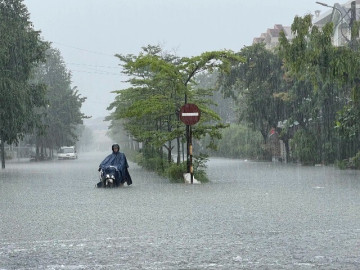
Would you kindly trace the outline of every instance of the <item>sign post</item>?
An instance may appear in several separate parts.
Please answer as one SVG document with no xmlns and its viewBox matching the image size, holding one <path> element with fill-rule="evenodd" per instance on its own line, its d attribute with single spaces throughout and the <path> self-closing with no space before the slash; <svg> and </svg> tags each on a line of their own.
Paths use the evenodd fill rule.
<svg viewBox="0 0 360 270">
<path fill-rule="evenodd" d="M 187 103 L 188 104 L 183 105 L 180 110 L 180 119 L 186 126 L 187 149 L 187 173 L 190 173 L 191 177 L 191 184 L 193 184 L 193 176 L 192 155 L 192 130 L 191 126 L 197 123 L 200 119 L 200 114 L 201 114 L 199 109 L 195 104 L 191 104 Z"/>
</svg>

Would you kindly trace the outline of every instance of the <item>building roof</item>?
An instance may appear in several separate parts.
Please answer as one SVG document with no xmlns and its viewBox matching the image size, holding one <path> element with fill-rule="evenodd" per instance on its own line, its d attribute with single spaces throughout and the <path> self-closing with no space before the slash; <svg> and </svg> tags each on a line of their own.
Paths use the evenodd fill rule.
<svg viewBox="0 0 360 270">
<path fill-rule="evenodd" d="M 350 30 L 349 32 L 349 27 L 351 15 L 349 10 L 351 9 L 351 4 L 354 0 L 350 0 L 343 4 L 335 3 L 333 6 L 329 6 L 323 13 L 319 10 L 315 10 L 313 17 L 313 24 L 321 28 L 323 26 L 327 23 L 333 21 L 335 26 L 334 40 L 334 44 L 338 46 L 342 45 L 349 40 Z M 260 37 L 255 37 L 253 40 L 253 44 L 260 43 L 265 43 L 266 48 L 271 49 L 277 46 L 279 37 L 281 31 L 283 31 L 288 40 L 291 40 L 293 37 L 290 26 L 284 26 L 281 24 L 275 24 L 273 28 L 269 28 L 266 32 L 261 34 Z M 359 6 L 356 10 L 356 19 L 359 20 L 360 19 L 360 0 L 356 0 L 356 5 Z M 337 17 L 335 14 L 333 17 L 334 10 L 338 10 Z M 344 23 L 340 23 L 338 22 L 346 22 Z M 341 13 L 339 16 L 339 12 Z"/>
<path fill-rule="evenodd" d="M 280 32 L 283 31 L 285 35 L 288 39 L 292 39 L 291 28 L 288 26 L 284 26 L 281 24 L 275 24 L 273 28 L 268 28 L 266 32 L 262 33 L 260 37 L 255 37 L 253 40 L 253 44 L 260 43 L 264 43 L 266 44 L 266 48 L 271 49 L 275 47 L 278 43 L 278 40 L 280 36 Z"/>
</svg>

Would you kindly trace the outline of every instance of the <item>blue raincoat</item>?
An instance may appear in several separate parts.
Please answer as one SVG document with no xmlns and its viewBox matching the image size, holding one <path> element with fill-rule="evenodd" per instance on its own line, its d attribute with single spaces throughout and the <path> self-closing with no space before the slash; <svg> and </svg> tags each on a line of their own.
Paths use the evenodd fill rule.
<svg viewBox="0 0 360 270">
<path fill-rule="evenodd" d="M 109 155 L 100 163 L 99 167 L 104 171 L 109 166 L 115 166 L 118 170 L 120 172 L 119 179 L 117 179 L 118 183 L 122 183 L 126 181 L 128 185 L 132 185 L 132 180 L 128 171 L 129 165 L 128 165 L 126 157 L 124 153 L 118 152 L 111 152 L 113 153 Z"/>
</svg>

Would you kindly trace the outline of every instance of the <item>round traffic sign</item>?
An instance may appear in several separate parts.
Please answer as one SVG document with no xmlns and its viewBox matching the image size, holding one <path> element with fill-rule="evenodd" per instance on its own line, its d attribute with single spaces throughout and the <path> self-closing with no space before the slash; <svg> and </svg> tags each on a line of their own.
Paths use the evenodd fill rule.
<svg viewBox="0 0 360 270">
<path fill-rule="evenodd" d="M 180 119 L 184 124 L 188 125 L 192 125 L 196 124 L 199 120 L 200 118 L 200 114 L 201 114 L 199 109 L 195 104 L 191 104 L 187 103 L 188 104 L 183 105 L 180 110 Z"/>
</svg>

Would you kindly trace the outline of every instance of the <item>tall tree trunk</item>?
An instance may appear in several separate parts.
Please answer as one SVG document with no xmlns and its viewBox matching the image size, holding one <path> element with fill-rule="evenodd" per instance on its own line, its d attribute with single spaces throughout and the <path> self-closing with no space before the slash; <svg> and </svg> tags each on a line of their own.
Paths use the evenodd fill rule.
<svg viewBox="0 0 360 270">
<path fill-rule="evenodd" d="M 168 142 L 168 163 L 170 164 L 172 161 L 172 142 L 170 139 Z M 168 118 L 167 125 L 167 129 L 169 133 L 172 131 L 171 120 L 172 117 L 170 115 Z"/>
<path fill-rule="evenodd" d="M 181 147 L 180 142 L 180 138 L 178 135 L 177 140 L 177 165 L 179 165 L 181 161 L 180 158 L 181 160 Z"/>
<path fill-rule="evenodd" d="M 170 164 L 172 160 L 172 146 L 171 139 L 168 143 L 168 163 Z"/>
<path fill-rule="evenodd" d="M 184 142 L 182 142 L 182 157 L 183 163 L 185 160 L 185 151 Z"/>
<path fill-rule="evenodd" d="M 5 144 L 3 140 L 2 139 L 0 144 L 1 150 L 1 155 L 2 169 L 5 169 Z"/>
<path fill-rule="evenodd" d="M 286 154 L 285 154 L 286 156 L 284 161 L 285 163 L 289 163 L 290 161 L 290 150 L 289 143 L 289 139 L 283 139 L 283 140 L 285 147 Z"/>
<path fill-rule="evenodd" d="M 38 161 L 40 156 L 39 151 L 39 146 L 37 142 L 36 144 L 36 155 L 35 160 Z"/>
<path fill-rule="evenodd" d="M 161 170 L 163 173 L 164 169 L 164 162 L 163 164 L 164 160 L 164 151 L 163 151 L 161 146 L 158 150 L 159 156 L 160 154 L 160 160 Z"/>
</svg>

